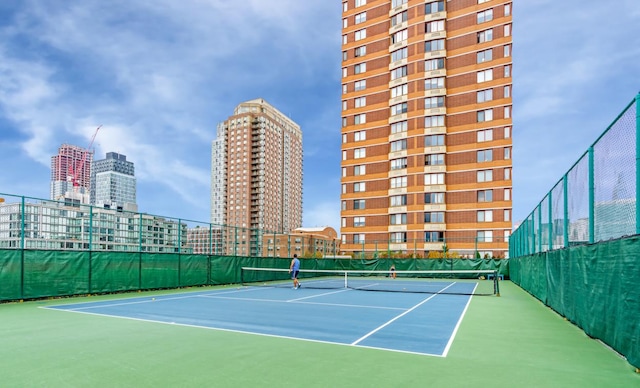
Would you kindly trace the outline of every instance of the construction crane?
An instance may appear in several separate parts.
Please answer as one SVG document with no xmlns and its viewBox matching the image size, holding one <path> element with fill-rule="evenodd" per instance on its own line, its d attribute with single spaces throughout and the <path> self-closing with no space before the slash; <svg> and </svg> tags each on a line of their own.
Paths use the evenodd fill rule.
<svg viewBox="0 0 640 388">
<path fill-rule="evenodd" d="M 73 187 L 74 192 L 77 192 L 80 185 L 80 177 L 83 171 L 86 162 L 87 156 L 102 125 L 99 125 L 96 129 L 87 148 L 84 151 L 82 155 L 82 159 L 78 167 L 74 172 L 72 164 L 70 164 L 69 169 L 69 176 L 71 180 Z"/>
</svg>

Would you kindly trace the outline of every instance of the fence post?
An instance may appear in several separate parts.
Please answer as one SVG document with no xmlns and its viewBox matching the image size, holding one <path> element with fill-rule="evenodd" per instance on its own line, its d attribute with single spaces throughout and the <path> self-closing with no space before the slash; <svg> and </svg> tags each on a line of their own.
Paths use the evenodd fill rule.
<svg viewBox="0 0 640 388">
<path fill-rule="evenodd" d="M 553 228 L 554 224 L 553 219 L 553 200 L 552 195 L 553 189 L 549 192 L 548 199 L 549 197 L 549 201 L 548 208 L 549 206 L 548 217 L 549 222 L 548 235 L 549 240 L 548 245 L 548 251 L 554 250 L 553 249 Z"/>
<path fill-rule="evenodd" d="M 538 207 L 538 232 L 537 230 L 538 238 L 538 252 L 542 252 L 542 236 L 543 232 L 542 221 L 542 209 L 541 202 Z"/>
<path fill-rule="evenodd" d="M 635 100 L 636 104 L 636 184 L 635 188 L 636 198 L 636 234 L 640 234 L 640 93 L 638 93 Z"/>
<path fill-rule="evenodd" d="M 595 240 L 595 226 L 594 213 L 595 215 L 594 207 L 595 193 L 594 170 L 594 150 L 593 145 L 588 148 L 588 164 L 589 172 L 588 170 L 589 190 L 589 243 L 593 243 Z"/>
<path fill-rule="evenodd" d="M 20 234 L 21 238 L 20 243 L 20 249 L 23 250 L 25 249 L 25 215 L 26 217 L 25 210 L 25 198 L 23 195 L 21 198 L 21 222 L 20 226 L 21 230 Z"/>
<path fill-rule="evenodd" d="M 568 204 L 568 178 L 566 173 L 563 177 L 563 194 L 564 198 L 563 199 L 564 203 L 563 210 L 563 231 L 564 247 L 567 248 L 569 247 L 569 227 Z"/>
</svg>

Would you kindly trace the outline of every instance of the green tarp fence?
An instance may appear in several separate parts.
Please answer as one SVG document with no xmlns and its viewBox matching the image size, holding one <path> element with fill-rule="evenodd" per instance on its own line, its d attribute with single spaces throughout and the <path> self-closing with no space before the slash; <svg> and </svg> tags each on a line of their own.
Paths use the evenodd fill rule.
<svg viewBox="0 0 640 388">
<path fill-rule="evenodd" d="M 0 301 L 6 301 L 91 294 L 213 285 L 241 284 L 241 267 L 289 268 L 290 259 L 199 255 L 187 254 L 69 251 L 28 250 L 0 250 Z M 492 259 L 375 259 L 371 260 L 349 259 L 303 259 L 301 265 L 302 269 L 341 270 L 388 270 L 394 263 L 397 270 L 495 270 L 508 277 L 508 260 Z"/>
<path fill-rule="evenodd" d="M 511 280 L 582 329 L 591 337 L 599 339 L 627 358 L 628 363 L 640 368 L 640 236 L 635 236 L 588 245 L 584 245 L 509 259 L 509 273 Z"/>
</svg>

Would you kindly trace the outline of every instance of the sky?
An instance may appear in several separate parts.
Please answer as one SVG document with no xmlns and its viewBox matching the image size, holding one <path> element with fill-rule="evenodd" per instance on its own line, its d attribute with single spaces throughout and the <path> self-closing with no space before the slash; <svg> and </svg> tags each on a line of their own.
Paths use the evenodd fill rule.
<svg viewBox="0 0 640 388">
<path fill-rule="evenodd" d="M 138 0 L 80 0 L 1 0 L 0 11 L 0 193 L 48 199 L 52 157 L 63 142 L 87 148 L 98 126 L 102 126 L 93 144 L 97 160 L 109 152 L 120 152 L 136 165 L 138 210 L 150 214 L 206 222 L 210 221 L 211 143 L 216 137 L 216 125 L 228 118 L 239 103 L 261 97 L 302 126 L 304 150 L 303 227 L 330 226 L 340 231 L 341 0 Z M 521 0 L 513 5 L 513 216 L 515 223 L 525 218 L 552 187 L 640 91 L 640 3 L 636 0 L 610 2 L 575 0 Z"/>
</svg>

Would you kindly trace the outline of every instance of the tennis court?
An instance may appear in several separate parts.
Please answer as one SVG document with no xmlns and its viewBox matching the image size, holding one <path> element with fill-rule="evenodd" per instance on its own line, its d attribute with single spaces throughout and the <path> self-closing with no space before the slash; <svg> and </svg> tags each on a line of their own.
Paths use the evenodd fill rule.
<svg viewBox="0 0 640 388">
<path fill-rule="evenodd" d="M 288 282 L 258 287 L 249 286 L 229 289 L 97 302 L 51 306 L 47 308 L 79 313 L 195 327 L 322 342 L 436 356 L 445 356 L 454 339 L 455 332 L 471 299 L 470 295 L 477 284 L 452 281 L 389 280 L 384 278 L 357 279 L 358 285 L 353 288 L 338 287 L 342 279 L 327 278 L 305 281 L 301 289 L 293 290 Z M 365 288 L 378 287 L 385 282 L 398 289 L 418 290 L 423 292 L 362 292 Z M 455 295 L 445 294 L 448 290 L 457 290 Z"/>
<path fill-rule="evenodd" d="M 304 280 L 302 289 L 272 288 L 209 287 L 0 304 L 0 373 L 3 387 L 203 387 L 267 386 L 290 387 L 402 387 L 427 385 L 433 387 L 513 386 L 528 387 L 636 387 L 640 385 L 640 377 L 624 359 L 568 322 L 511 282 L 500 282 L 501 296 L 437 295 L 406 315 L 421 322 L 411 333 L 428 332 L 423 322 L 450 310 L 448 304 L 464 305 L 456 299 L 470 299 L 454 337 L 450 332 L 437 338 L 453 338 L 445 357 L 423 355 L 427 350 L 416 352 L 401 350 L 401 340 L 376 337 L 380 343 L 351 345 L 353 340 L 435 294 L 346 291 L 329 295 L 337 290 L 306 289 Z M 347 304 L 340 294 L 350 297 L 349 304 L 379 307 L 374 308 L 340 307 L 323 308 L 310 302 Z M 286 335 L 257 335 L 258 329 L 276 326 Z M 309 316 L 302 303 L 286 302 L 312 295 L 306 307 L 320 313 Z M 329 340 L 315 340 L 310 333 L 316 331 L 328 332 Z M 403 332 L 402 321 L 389 324 L 397 336 Z M 92 313 L 76 313 L 60 310 L 61 306 L 85 310 Z M 342 308 L 351 312 L 330 317 Z M 429 303 L 443 301 L 440 309 Z M 380 349 L 381 342 L 395 349 Z M 231 323 L 236 325 L 234 329 L 222 326 Z M 372 316 L 379 321 L 368 323 Z M 171 323 L 183 319 L 185 324 Z M 446 320 L 448 326 L 455 318 Z"/>
</svg>

